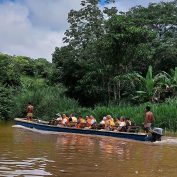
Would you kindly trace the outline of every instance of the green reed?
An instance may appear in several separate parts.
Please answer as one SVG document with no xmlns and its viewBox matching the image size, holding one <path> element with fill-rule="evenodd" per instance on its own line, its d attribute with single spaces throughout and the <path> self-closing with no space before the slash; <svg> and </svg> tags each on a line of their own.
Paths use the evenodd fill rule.
<svg viewBox="0 0 177 177">
<path fill-rule="evenodd" d="M 38 80 L 33 80 L 29 81 L 29 79 L 27 83 L 24 83 L 22 90 L 20 90 L 18 94 L 13 97 L 13 107 L 11 110 L 11 117 L 25 117 L 26 115 L 26 109 L 28 102 L 32 102 L 34 106 L 34 117 L 46 120 L 49 120 L 54 117 L 56 113 L 61 112 L 65 112 L 69 110 L 74 110 L 79 107 L 78 102 L 69 98 L 68 99 L 65 95 L 65 88 L 60 85 L 56 86 L 49 86 L 44 82 L 40 80 L 36 79 Z"/>
<path fill-rule="evenodd" d="M 150 103 L 142 104 L 138 106 L 124 105 L 119 106 L 117 105 L 101 106 L 97 106 L 93 109 L 89 108 L 81 108 L 78 103 L 78 102 L 65 96 L 65 89 L 62 85 L 54 86 L 48 86 L 43 79 L 30 79 L 25 78 L 23 83 L 23 87 L 18 94 L 14 95 L 12 102 L 14 103 L 11 109 L 11 117 L 22 117 L 26 116 L 26 107 L 28 102 L 32 102 L 34 106 L 35 110 L 34 114 L 35 118 L 41 118 L 39 119 L 49 120 L 54 117 L 56 113 L 64 113 L 68 114 L 74 113 L 77 115 L 81 115 L 84 117 L 87 115 L 94 115 L 98 122 L 105 116 L 109 114 L 115 118 L 118 116 L 122 116 L 131 118 L 136 124 L 141 126 L 144 121 L 144 110 L 147 105 L 149 105 L 154 114 L 155 118 L 154 126 L 164 128 L 165 130 L 169 130 L 175 132 L 177 131 L 177 99 L 169 99 L 163 103 L 154 104 Z"/>
<path fill-rule="evenodd" d="M 102 117 L 108 114 L 112 115 L 115 119 L 118 116 L 122 116 L 131 118 L 137 125 L 142 125 L 142 124 L 144 121 L 144 117 L 145 115 L 144 110 L 147 105 L 149 105 L 150 106 L 153 113 L 154 113 L 155 119 L 153 126 L 159 127 L 175 132 L 177 131 L 177 100 L 175 99 L 170 99 L 166 101 L 166 102 L 158 104 L 154 104 L 150 103 L 142 104 L 138 106 L 119 106 L 111 105 L 107 107 L 102 106 L 97 106 L 93 111 L 98 120 L 102 119 Z"/>
</svg>

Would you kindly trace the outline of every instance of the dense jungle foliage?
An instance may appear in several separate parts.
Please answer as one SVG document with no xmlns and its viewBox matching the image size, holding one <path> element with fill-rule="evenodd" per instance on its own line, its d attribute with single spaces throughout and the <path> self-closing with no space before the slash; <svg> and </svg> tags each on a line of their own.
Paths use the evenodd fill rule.
<svg viewBox="0 0 177 177">
<path fill-rule="evenodd" d="M 98 0 L 81 0 L 81 10 L 71 10 L 68 15 L 68 19 L 69 27 L 66 31 L 63 40 L 66 46 L 57 47 L 52 55 L 52 64 L 45 59 L 32 59 L 28 57 L 0 54 L 0 117 L 3 119 L 13 118 L 18 116 L 22 117 L 26 115 L 25 109 L 28 102 L 31 101 L 35 107 L 35 116 L 38 118 L 49 119 L 58 112 L 76 112 L 86 114 L 93 114 L 99 119 L 104 115 L 109 113 L 115 116 L 119 114 L 131 117 L 139 124 L 143 121 L 143 109 L 148 103 L 152 107 L 156 117 L 156 124 L 160 126 L 175 130 L 177 129 L 177 116 L 176 112 L 177 102 L 176 98 L 177 90 L 177 1 L 168 2 L 152 3 L 147 7 L 138 6 L 130 9 L 126 12 L 119 11 L 119 7 L 114 7 L 114 0 L 105 1 L 109 6 L 101 7 Z"/>
</svg>

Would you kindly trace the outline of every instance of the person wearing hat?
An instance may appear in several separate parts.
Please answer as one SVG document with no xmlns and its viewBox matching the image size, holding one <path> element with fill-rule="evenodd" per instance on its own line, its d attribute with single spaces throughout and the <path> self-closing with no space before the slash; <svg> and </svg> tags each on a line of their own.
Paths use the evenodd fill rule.
<svg viewBox="0 0 177 177">
<path fill-rule="evenodd" d="M 57 116 L 55 125 L 56 124 L 57 125 L 62 123 L 62 117 L 60 113 L 58 113 L 55 115 Z"/>
</svg>

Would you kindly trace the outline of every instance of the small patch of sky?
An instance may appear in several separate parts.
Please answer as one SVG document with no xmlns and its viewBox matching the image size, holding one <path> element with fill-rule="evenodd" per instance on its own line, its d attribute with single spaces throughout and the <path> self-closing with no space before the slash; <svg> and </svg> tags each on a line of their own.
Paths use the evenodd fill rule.
<svg viewBox="0 0 177 177">
<path fill-rule="evenodd" d="M 102 5 L 105 5 L 105 0 L 100 0 L 100 4 Z"/>
<path fill-rule="evenodd" d="M 0 4 L 8 2 L 15 2 L 17 0 L 0 0 Z"/>
</svg>

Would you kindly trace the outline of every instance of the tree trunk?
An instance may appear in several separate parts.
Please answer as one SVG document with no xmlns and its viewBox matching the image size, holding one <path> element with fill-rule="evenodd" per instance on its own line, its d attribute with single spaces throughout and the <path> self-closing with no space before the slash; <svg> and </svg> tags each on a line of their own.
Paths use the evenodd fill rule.
<svg viewBox="0 0 177 177">
<path fill-rule="evenodd" d="M 120 104 L 121 96 L 121 89 L 120 91 L 121 84 L 119 79 L 118 84 L 118 104 Z"/>
<path fill-rule="evenodd" d="M 114 84 L 114 102 L 116 102 L 117 98 L 117 93 L 116 84 Z"/>
</svg>

